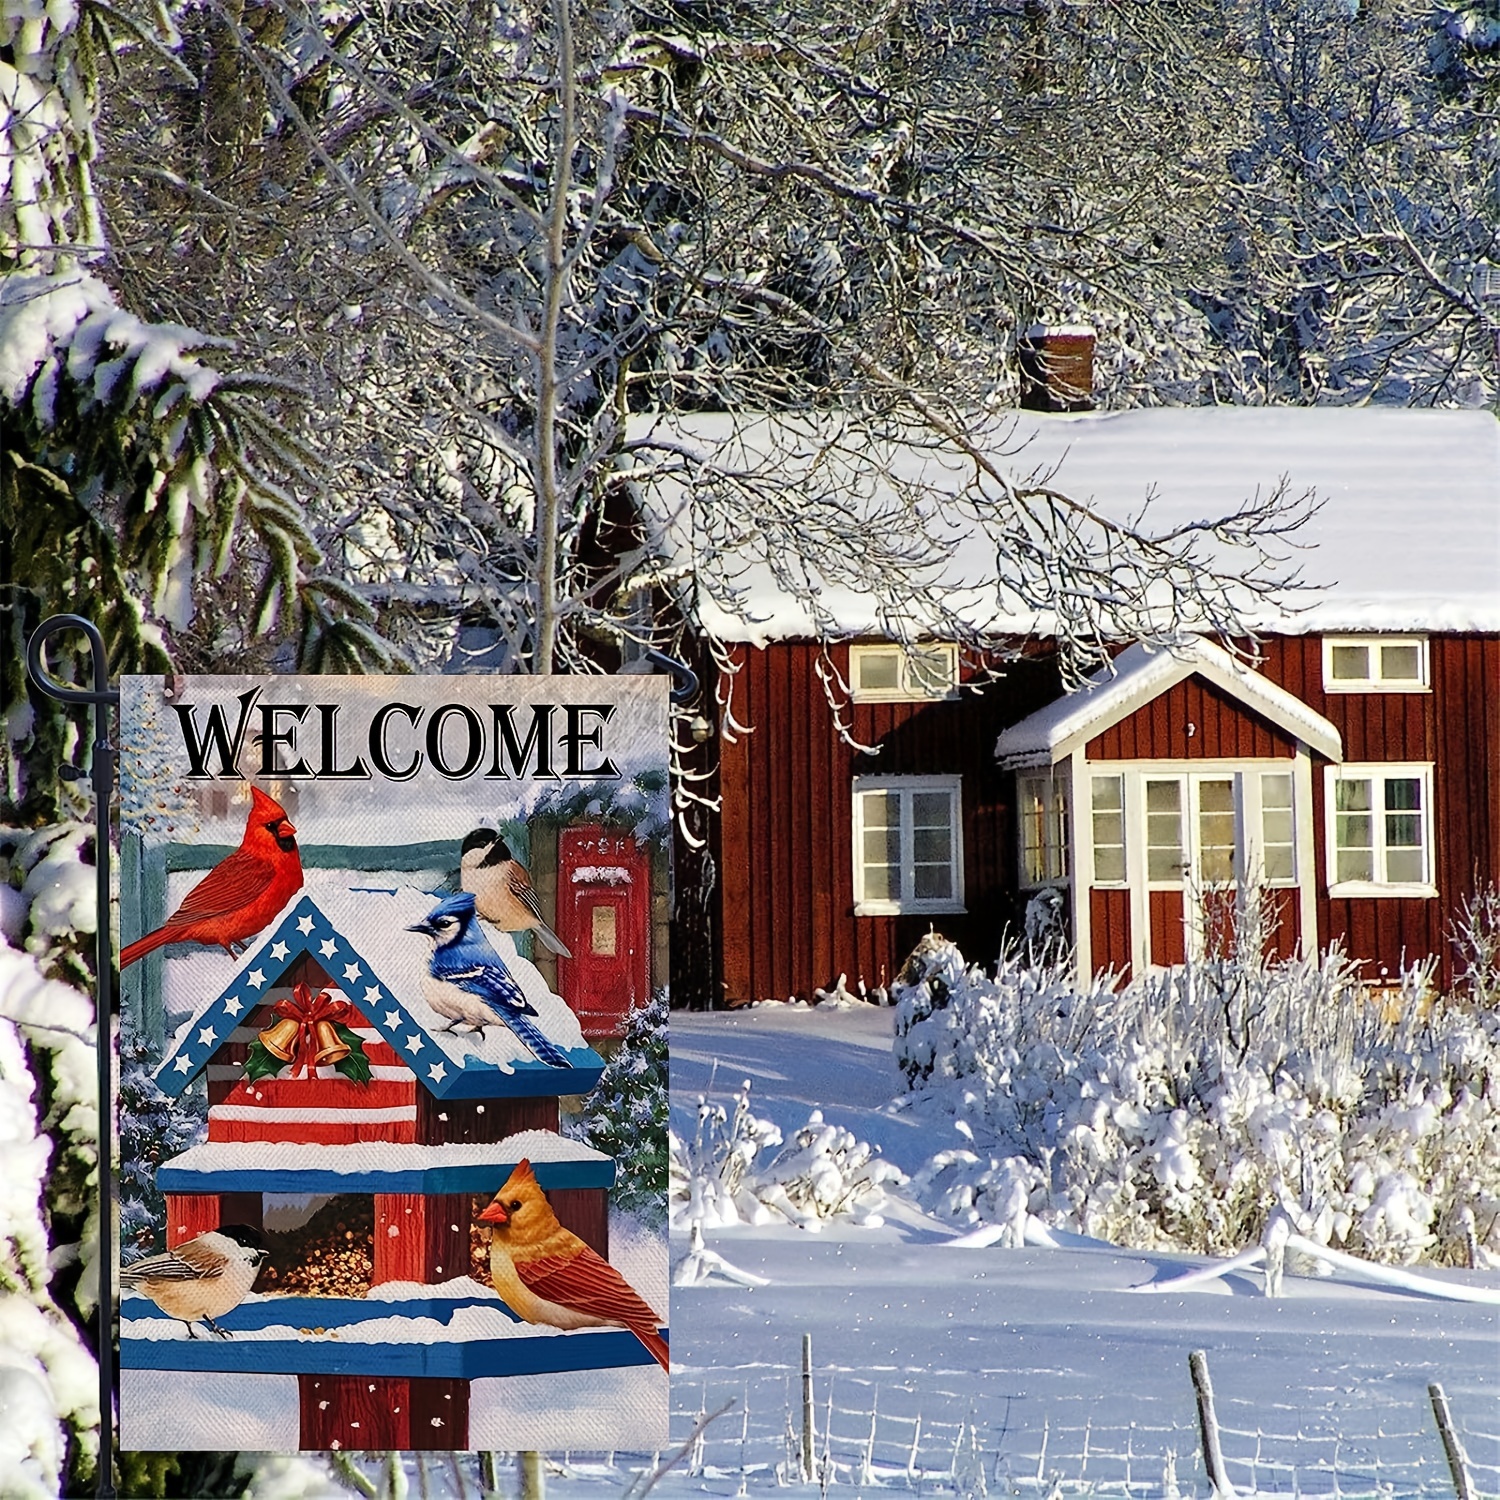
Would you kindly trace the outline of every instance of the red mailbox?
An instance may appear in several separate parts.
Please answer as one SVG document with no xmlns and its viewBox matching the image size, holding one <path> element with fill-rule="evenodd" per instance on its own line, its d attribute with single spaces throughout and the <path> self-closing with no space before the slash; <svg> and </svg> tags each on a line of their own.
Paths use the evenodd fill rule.
<svg viewBox="0 0 1500 1500">
<path fill-rule="evenodd" d="M 618 1037 L 630 1010 L 649 1001 L 651 980 L 649 929 L 651 889 L 649 858 L 632 836 L 597 827 L 565 827 L 559 835 L 557 914 L 559 935 L 573 956 L 558 958 L 559 988 L 577 1014 L 585 1038 Z"/>
</svg>

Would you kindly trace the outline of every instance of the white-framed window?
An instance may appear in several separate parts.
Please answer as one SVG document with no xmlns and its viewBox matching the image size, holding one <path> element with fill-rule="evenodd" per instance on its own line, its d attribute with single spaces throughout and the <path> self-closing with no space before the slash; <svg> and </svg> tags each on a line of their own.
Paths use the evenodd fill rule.
<svg viewBox="0 0 1500 1500">
<path fill-rule="evenodd" d="M 959 678 L 958 650 L 955 643 L 931 643 L 909 647 L 883 643 L 850 645 L 850 686 L 853 700 L 860 702 L 933 701 L 957 697 Z"/>
<path fill-rule="evenodd" d="M 962 806 L 960 776 L 891 776 L 854 778 L 853 787 L 854 899 L 857 916 L 914 912 L 950 913 L 963 911 Z"/>
<path fill-rule="evenodd" d="M 1326 768 L 1326 812 L 1330 894 L 1336 896 L 1381 895 L 1434 896 L 1432 833 L 1432 764 L 1388 764 L 1344 765 Z"/>
<path fill-rule="evenodd" d="M 1124 776 L 1117 774 L 1096 774 L 1091 777 L 1091 804 L 1093 851 L 1093 882 L 1097 885 L 1123 886 L 1127 880 L 1125 838 Z"/>
<path fill-rule="evenodd" d="M 1298 884 L 1297 818 L 1293 770 L 1290 765 L 1270 769 L 1223 767 L 1205 770 L 1133 765 L 1118 773 L 1090 775 L 1094 885 L 1124 885 L 1127 881 L 1127 842 L 1140 850 L 1147 886 L 1158 889 L 1180 888 L 1189 882 L 1207 889 L 1247 878 L 1277 887 Z"/>
<path fill-rule="evenodd" d="M 1326 692 L 1426 692 L 1430 682 L 1428 640 L 1422 636 L 1330 636 L 1323 639 L 1323 683 Z"/>
<path fill-rule="evenodd" d="M 1022 772 L 1017 775 L 1017 797 L 1020 844 L 1020 874 L 1022 888 L 1033 888 L 1066 881 L 1069 877 L 1069 815 L 1066 777 L 1049 770 L 1038 772 Z"/>
</svg>

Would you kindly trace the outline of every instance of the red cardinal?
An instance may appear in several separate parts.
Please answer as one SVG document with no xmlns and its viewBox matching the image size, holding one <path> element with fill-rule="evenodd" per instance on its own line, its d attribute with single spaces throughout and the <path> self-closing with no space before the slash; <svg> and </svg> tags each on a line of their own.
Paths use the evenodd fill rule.
<svg viewBox="0 0 1500 1500">
<path fill-rule="evenodd" d="M 123 948 L 119 965 L 122 970 L 155 949 L 170 943 L 189 942 L 220 946 L 233 955 L 266 926 L 304 882 L 294 829 L 280 805 L 258 788 L 252 787 L 252 805 L 241 847 L 218 864 L 188 894 L 162 927 Z"/>
<path fill-rule="evenodd" d="M 668 1346 L 658 1331 L 661 1320 L 615 1269 L 580 1238 L 561 1225 L 538 1184 L 529 1161 L 523 1159 L 478 1219 L 490 1226 L 490 1276 L 497 1292 L 522 1320 L 567 1329 L 603 1326 L 624 1327 L 634 1334 L 664 1369 L 669 1369 Z"/>
</svg>

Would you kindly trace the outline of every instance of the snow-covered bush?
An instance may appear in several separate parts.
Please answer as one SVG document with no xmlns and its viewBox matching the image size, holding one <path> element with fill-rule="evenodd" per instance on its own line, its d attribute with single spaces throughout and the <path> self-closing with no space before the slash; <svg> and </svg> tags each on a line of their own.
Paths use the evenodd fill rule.
<svg viewBox="0 0 1500 1500">
<path fill-rule="evenodd" d="M 82 861 L 87 839 L 80 828 L 66 826 L 39 830 L 0 829 L 0 872 L 4 941 L 0 943 L 0 1153 L 6 1163 L 0 1177 L 0 1492 L 7 1497 L 55 1496 L 91 1472 L 98 1416 L 98 1373 L 80 1328 L 97 1300 L 95 1202 L 98 1123 L 92 998 L 78 986 L 87 977 L 78 945 L 94 926 L 93 869 Z"/>
<path fill-rule="evenodd" d="M 700 1098 L 695 1134 L 690 1144 L 671 1134 L 670 1214 L 673 1225 L 718 1227 L 741 1222 L 756 1224 L 785 1220 L 816 1232 L 824 1221 L 840 1218 L 870 1227 L 880 1224 L 888 1186 L 905 1181 L 898 1169 L 878 1157 L 878 1150 L 843 1128 L 826 1123 L 817 1109 L 785 1144 L 778 1126 L 753 1114 L 747 1080 L 733 1097 L 733 1109 Z M 778 1145 L 783 1149 L 757 1170 L 757 1158 Z"/>
<path fill-rule="evenodd" d="M 954 945 L 935 939 L 920 950 L 897 993 L 896 1059 L 908 1085 L 948 1115 L 971 1146 L 938 1154 L 912 1182 L 932 1210 L 958 1223 L 1005 1222 L 1021 1233 L 1026 1212 L 1121 1244 L 1229 1252 L 1257 1240 L 1271 1211 L 1280 1205 L 1307 1237 L 1387 1261 L 1466 1259 L 1469 1220 L 1482 1247 L 1500 1246 L 1500 1017 L 1426 994 L 1426 974 L 1413 971 L 1397 1004 L 1383 1009 L 1363 993 L 1352 965 L 1336 949 L 1315 960 L 1257 961 L 1230 953 L 1115 990 L 1102 981 L 1080 994 L 1065 971 L 1003 958 L 993 976 L 967 967 Z"/>
<path fill-rule="evenodd" d="M 665 988 L 657 992 L 650 1003 L 630 1012 L 621 1045 L 607 1065 L 598 1085 L 586 1099 L 577 1132 L 586 1143 L 617 1161 L 619 1174 L 611 1194 L 616 1205 L 654 1228 L 661 1228 L 665 1215 L 664 1203 L 668 1185 L 668 1153 L 665 1141 L 669 1108 L 668 1083 L 668 997 Z"/>
</svg>

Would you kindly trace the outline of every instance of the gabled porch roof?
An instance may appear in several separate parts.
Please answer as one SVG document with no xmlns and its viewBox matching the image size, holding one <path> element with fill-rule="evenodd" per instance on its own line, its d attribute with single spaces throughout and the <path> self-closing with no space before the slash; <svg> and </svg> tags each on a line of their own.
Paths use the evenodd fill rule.
<svg viewBox="0 0 1500 1500">
<path fill-rule="evenodd" d="M 1339 729 L 1292 694 L 1236 660 L 1229 652 L 1207 640 L 1195 637 L 1170 650 L 1138 644 L 1130 646 L 1076 692 L 1064 696 L 1001 732 L 994 751 L 1003 768 L 1053 765 L 1189 676 L 1199 675 L 1266 720 L 1334 763 L 1344 759 Z"/>
</svg>

